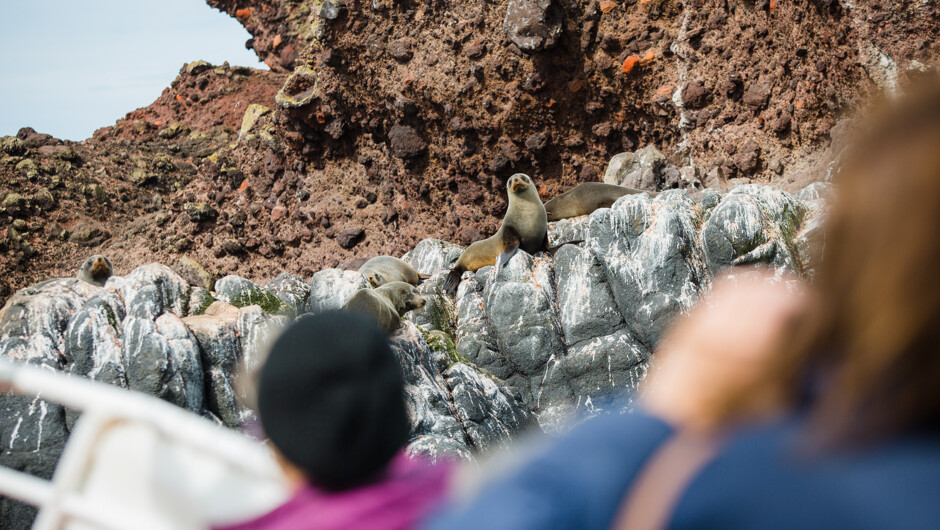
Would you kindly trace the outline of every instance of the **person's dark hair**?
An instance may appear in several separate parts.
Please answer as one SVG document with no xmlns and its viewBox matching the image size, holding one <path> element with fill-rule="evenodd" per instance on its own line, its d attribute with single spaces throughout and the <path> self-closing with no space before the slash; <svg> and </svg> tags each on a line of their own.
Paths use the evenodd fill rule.
<svg viewBox="0 0 940 530">
<path fill-rule="evenodd" d="M 305 472 L 310 482 L 321 488 L 334 491 L 352 488 L 377 478 L 406 443 L 409 435 L 409 425 L 404 404 L 404 385 L 400 366 L 384 335 L 371 320 L 345 312 L 329 312 L 314 316 L 302 317 L 285 330 L 275 342 L 261 371 L 258 395 L 259 414 L 265 433 L 285 458 Z"/>
<path fill-rule="evenodd" d="M 720 414 L 729 419 L 746 417 L 757 396 L 771 396 L 770 401 L 793 407 L 810 381 L 824 381 L 825 387 L 811 398 L 810 409 L 814 431 L 833 444 L 870 441 L 914 430 L 935 429 L 940 423 L 940 248 L 940 80 L 932 77 L 897 101 L 884 105 L 864 126 L 847 154 L 843 171 L 836 177 L 835 197 L 828 221 L 824 252 L 815 278 L 816 299 L 756 385 L 729 397 Z"/>
</svg>

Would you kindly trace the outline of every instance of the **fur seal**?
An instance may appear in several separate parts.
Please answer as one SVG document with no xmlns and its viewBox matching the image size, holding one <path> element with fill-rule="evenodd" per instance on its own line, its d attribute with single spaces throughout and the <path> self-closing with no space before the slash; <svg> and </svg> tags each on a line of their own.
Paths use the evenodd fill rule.
<svg viewBox="0 0 940 530">
<path fill-rule="evenodd" d="M 409 311 L 423 307 L 427 300 L 417 292 L 414 286 L 404 282 L 394 281 L 373 289 L 361 289 L 354 294 L 344 306 L 344 310 L 363 314 L 375 320 L 381 329 L 391 334 L 399 327 L 402 316 Z"/>
<path fill-rule="evenodd" d="M 611 207 L 616 200 L 625 195 L 645 193 L 654 198 L 658 193 L 621 186 L 596 182 L 589 182 L 580 184 L 545 203 L 545 208 L 548 222 L 589 214 L 598 209 Z"/>
<path fill-rule="evenodd" d="M 415 286 L 428 276 L 419 274 L 413 267 L 403 260 L 390 256 L 378 256 L 372 258 L 367 261 L 359 268 L 359 272 L 365 275 L 370 284 L 375 288 L 387 283 L 396 281 L 405 282 Z"/>
<path fill-rule="evenodd" d="M 77 275 L 78 279 L 99 287 L 103 287 L 108 279 L 113 275 L 113 267 L 109 259 L 102 255 L 93 255 L 85 260 L 81 266 Z"/>
<path fill-rule="evenodd" d="M 444 284 L 444 291 L 453 294 L 464 271 L 475 271 L 485 266 L 495 264 L 499 267 L 503 267 L 520 248 L 530 254 L 547 248 L 547 222 L 546 210 L 531 179 L 525 174 L 517 173 L 508 179 L 507 184 L 509 204 L 501 225 L 497 233 L 489 238 L 473 243 L 464 251 L 450 272 Z"/>
</svg>

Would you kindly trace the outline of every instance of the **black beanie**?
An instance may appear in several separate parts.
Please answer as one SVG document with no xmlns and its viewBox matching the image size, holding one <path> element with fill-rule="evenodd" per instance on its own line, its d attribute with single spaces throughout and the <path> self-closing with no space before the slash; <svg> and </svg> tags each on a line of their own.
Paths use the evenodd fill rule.
<svg viewBox="0 0 940 530">
<path fill-rule="evenodd" d="M 403 395 L 404 385 L 400 366 L 385 337 L 372 320 L 346 312 L 328 312 L 298 319 L 276 340 L 261 372 L 258 394 L 259 413 L 265 433 L 287 459 L 305 472 L 311 482 L 321 488 L 334 491 L 355 487 L 376 477 L 407 442 L 409 427 Z"/>
</svg>

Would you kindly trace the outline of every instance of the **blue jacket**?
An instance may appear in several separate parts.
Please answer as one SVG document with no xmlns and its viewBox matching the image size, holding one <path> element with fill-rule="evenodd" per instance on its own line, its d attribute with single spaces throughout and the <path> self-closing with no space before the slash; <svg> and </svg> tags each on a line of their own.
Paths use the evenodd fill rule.
<svg viewBox="0 0 940 530">
<path fill-rule="evenodd" d="M 671 516 L 670 528 L 940 528 L 940 438 L 933 436 L 908 436 L 857 453 L 810 453 L 800 434 L 800 421 L 790 420 L 752 428 L 735 434 L 692 481 Z M 639 413 L 599 417 L 586 422 L 528 463 L 520 472 L 485 489 L 469 506 L 449 506 L 429 522 L 430 529 L 571 528 L 607 528 L 613 523 L 628 488 L 649 456 L 672 435 L 672 429 L 657 418 Z"/>
</svg>

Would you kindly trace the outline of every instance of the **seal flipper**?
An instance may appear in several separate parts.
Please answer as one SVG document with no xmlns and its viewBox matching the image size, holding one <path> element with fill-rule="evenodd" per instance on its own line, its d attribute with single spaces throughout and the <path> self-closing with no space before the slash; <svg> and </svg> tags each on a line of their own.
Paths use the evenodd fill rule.
<svg viewBox="0 0 940 530">
<path fill-rule="evenodd" d="M 450 295 L 454 294 L 463 274 L 464 270 L 456 267 L 450 271 L 444 283 L 443 288 L 444 292 Z"/>
<path fill-rule="evenodd" d="M 495 265 L 496 265 L 497 271 L 502 269 L 518 251 L 520 244 L 520 238 L 517 232 L 512 227 L 505 227 L 503 232 L 502 243 L 503 247 L 501 252 L 497 258 Z"/>
</svg>

